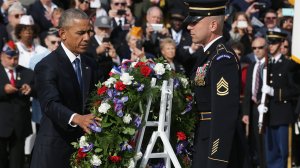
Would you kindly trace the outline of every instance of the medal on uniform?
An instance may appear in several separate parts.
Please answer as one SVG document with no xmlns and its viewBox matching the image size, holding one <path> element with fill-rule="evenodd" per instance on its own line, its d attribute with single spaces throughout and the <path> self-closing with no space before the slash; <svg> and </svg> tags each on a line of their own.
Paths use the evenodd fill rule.
<svg viewBox="0 0 300 168">
<path fill-rule="evenodd" d="M 205 80 L 206 72 L 208 67 L 208 63 L 204 64 L 202 67 L 198 67 L 196 73 L 194 80 L 195 84 L 198 86 L 205 86 Z"/>
</svg>

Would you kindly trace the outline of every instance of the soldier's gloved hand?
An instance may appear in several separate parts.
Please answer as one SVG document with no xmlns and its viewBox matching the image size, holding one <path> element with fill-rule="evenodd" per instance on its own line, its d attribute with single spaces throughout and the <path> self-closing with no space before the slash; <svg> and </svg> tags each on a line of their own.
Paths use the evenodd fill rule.
<svg viewBox="0 0 300 168">
<path fill-rule="evenodd" d="M 269 95 L 270 96 L 274 96 L 274 88 L 269 86 L 270 85 L 263 85 L 261 90 L 263 94 L 264 93 L 265 93 Z"/>
<path fill-rule="evenodd" d="M 261 114 L 265 113 L 269 110 L 268 109 L 264 104 L 260 104 L 257 109 L 259 110 L 257 111 Z"/>
</svg>

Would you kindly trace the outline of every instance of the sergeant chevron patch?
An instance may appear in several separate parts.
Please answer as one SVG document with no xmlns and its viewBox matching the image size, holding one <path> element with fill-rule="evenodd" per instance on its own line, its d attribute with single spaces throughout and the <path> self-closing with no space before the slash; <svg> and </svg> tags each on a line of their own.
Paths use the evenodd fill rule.
<svg viewBox="0 0 300 168">
<path fill-rule="evenodd" d="M 229 89 L 228 82 L 222 77 L 217 84 L 217 95 L 221 96 L 225 96 L 229 94 Z"/>
<path fill-rule="evenodd" d="M 213 142 L 212 150 L 211 155 L 212 155 L 218 151 L 219 139 L 219 138 Z"/>
</svg>

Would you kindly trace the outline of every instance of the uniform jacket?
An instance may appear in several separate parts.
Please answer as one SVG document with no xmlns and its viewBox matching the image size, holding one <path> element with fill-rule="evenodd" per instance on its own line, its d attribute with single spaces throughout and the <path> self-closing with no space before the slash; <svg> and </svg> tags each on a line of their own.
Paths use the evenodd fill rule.
<svg viewBox="0 0 300 168">
<path fill-rule="evenodd" d="M 93 89 L 93 87 L 97 78 L 94 73 L 96 66 L 94 61 L 87 56 L 81 55 L 81 64 L 83 83 L 83 91 L 81 91 L 73 66 L 62 47 L 60 46 L 49 55 L 43 59 L 36 65 L 35 70 L 36 77 L 35 79 L 38 98 L 40 102 L 43 114 L 40 129 L 36 139 L 31 166 L 33 168 L 50 168 L 54 167 L 59 168 L 66 168 L 70 166 L 69 162 L 71 154 L 74 150 L 70 143 L 77 140 L 83 133 L 82 129 L 79 126 L 73 127 L 68 124 L 73 113 L 83 114 L 87 114 L 86 102 L 89 94 Z"/>
<path fill-rule="evenodd" d="M 268 77 L 268 81 L 270 86 L 274 88 L 274 96 L 269 96 L 269 112 L 268 110 L 269 124 L 272 126 L 277 125 L 288 124 L 293 122 L 295 118 L 294 117 L 294 110 L 292 106 L 292 102 L 291 102 L 298 94 L 297 89 L 294 84 L 292 78 L 292 74 L 289 70 L 290 66 L 290 60 L 287 59 L 282 55 L 278 61 L 275 64 L 269 63 L 268 71 L 269 69 Z"/>
<path fill-rule="evenodd" d="M 4 86 L 10 83 L 9 77 L 1 63 L 0 65 L 0 137 L 9 137 L 14 131 L 18 138 L 24 138 L 32 133 L 31 123 L 30 102 L 30 96 L 26 96 L 18 92 L 14 94 L 9 94 L 9 95 L 4 92 Z M 25 83 L 30 85 L 33 93 L 33 71 L 30 70 L 21 66 L 16 66 L 16 87 L 20 87 Z"/>
<path fill-rule="evenodd" d="M 195 96 L 197 113 L 204 112 L 211 112 L 211 120 L 200 120 L 197 126 L 198 133 L 196 133 L 195 144 L 208 142 L 208 144 L 204 144 L 204 146 L 208 146 L 208 151 L 199 151 L 199 156 L 192 159 L 199 163 L 193 167 L 223 168 L 233 165 L 232 160 L 233 143 L 235 135 L 236 128 L 238 121 L 239 106 L 240 86 L 240 69 L 238 60 L 233 51 L 224 44 L 224 39 L 222 37 L 216 41 L 205 51 L 204 55 L 198 57 L 193 73 L 193 77 L 195 85 Z M 205 65 L 209 66 L 205 75 L 205 86 L 198 86 L 196 80 L 196 72 L 199 68 Z"/>
</svg>

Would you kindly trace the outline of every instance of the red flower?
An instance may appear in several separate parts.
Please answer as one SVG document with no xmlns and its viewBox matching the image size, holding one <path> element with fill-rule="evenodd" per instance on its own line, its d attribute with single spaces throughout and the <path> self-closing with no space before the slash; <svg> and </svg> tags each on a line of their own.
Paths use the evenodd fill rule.
<svg viewBox="0 0 300 168">
<path fill-rule="evenodd" d="M 143 62 L 138 62 L 137 64 L 136 62 L 135 68 L 143 66 L 145 66 L 145 63 Z"/>
<path fill-rule="evenodd" d="M 77 155 L 77 158 L 75 159 L 79 160 L 86 157 L 88 155 L 86 153 L 82 151 L 83 149 L 84 148 L 79 148 Z"/>
<path fill-rule="evenodd" d="M 145 76 L 146 77 L 148 77 L 149 76 L 151 72 L 151 68 L 150 68 L 147 66 L 142 66 L 140 69 L 141 74 Z"/>
<path fill-rule="evenodd" d="M 109 156 L 109 160 L 114 163 L 116 163 L 120 162 L 122 158 L 120 157 L 122 156 Z"/>
<path fill-rule="evenodd" d="M 181 141 L 186 140 L 186 136 L 184 132 L 177 132 L 176 136 L 177 134 L 177 139 Z"/>
<path fill-rule="evenodd" d="M 113 72 L 109 72 L 109 76 L 113 76 L 115 74 Z"/>
<path fill-rule="evenodd" d="M 115 86 L 116 90 L 121 91 L 122 91 L 126 88 L 126 84 L 125 86 L 122 81 L 117 81 L 115 84 Z"/>
<path fill-rule="evenodd" d="M 187 95 L 189 96 L 186 96 L 187 101 L 192 101 L 193 97 L 191 95 Z"/>
<path fill-rule="evenodd" d="M 97 93 L 99 95 L 100 95 L 104 94 L 107 90 L 108 89 L 105 85 L 100 88 L 98 88 Z"/>
</svg>

